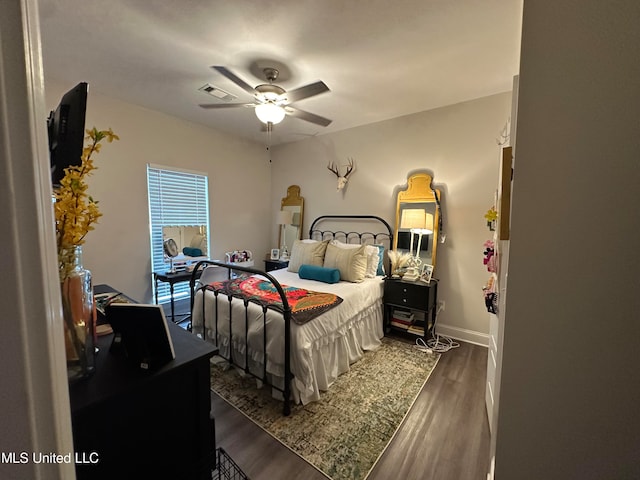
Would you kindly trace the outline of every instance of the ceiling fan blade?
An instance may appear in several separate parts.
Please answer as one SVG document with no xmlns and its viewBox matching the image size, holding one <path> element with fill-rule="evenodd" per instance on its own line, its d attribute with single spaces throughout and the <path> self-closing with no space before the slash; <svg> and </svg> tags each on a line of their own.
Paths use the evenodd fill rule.
<svg viewBox="0 0 640 480">
<path fill-rule="evenodd" d="M 221 103 L 219 104 L 199 104 L 199 106 L 205 109 L 218 109 L 227 108 L 248 107 L 254 107 L 257 105 L 252 103 L 247 104 L 233 103 Z"/>
<path fill-rule="evenodd" d="M 314 83 L 303 86 L 293 90 L 287 91 L 286 96 L 289 103 L 291 103 L 307 98 L 326 92 L 330 90 L 326 84 L 322 80 Z"/>
<path fill-rule="evenodd" d="M 326 118 L 315 114 L 298 109 L 288 106 L 285 109 L 286 114 L 315 124 L 320 125 L 325 127 L 332 123 L 332 120 Z"/>
<path fill-rule="evenodd" d="M 255 95 L 256 90 L 224 66 L 212 66 L 212 68 L 230 80 L 251 95 Z"/>
</svg>

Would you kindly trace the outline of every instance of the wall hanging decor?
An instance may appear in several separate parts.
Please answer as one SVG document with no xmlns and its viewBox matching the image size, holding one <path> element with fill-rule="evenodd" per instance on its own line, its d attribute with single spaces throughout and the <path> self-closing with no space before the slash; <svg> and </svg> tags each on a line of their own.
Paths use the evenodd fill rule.
<svg viewBox="0 0 640 480">
<path fill-rule="evenodd" d="M 487 268 L 488 271 L 492 273 L 497 273 L 497 258 L 495 250 L 495 243 L 491 240 L 489 240 L 484 243 L 484 256 L 483 263 Z"/>
<path fill-rule="evenodd" d="M 496 291 L 496 285 L 495 276 L 493 275 L 488 279 L 487 284 L 483 288 L 484 297 L 485 303 L 486 308 L 489 313 L 498 314 L 498 294 Z"/>
<path fill-rule="evenodd" d="M 487 221 L 487 227 L 488 227 L 490 231 L 495 231 L 496 223 L 498 217 L 498 213 L 494 205 L 487 212 L 484 216 L 484 217 Z"/>
<path fill-rule="evenodd" d="M 333 162 L 332 162 L 326 167 L 337 176 L 337 191 L 343 190 L 346 185 L 348 181 L 348 177 L 354 169 L 354 162 L 353 158 L 349 158 L 346 171 L 344 175 L 340 175 L 338 166 Z"/>
<path fill-rule="evenodd" d="M 513 158 L 512 147 L 506 147 L 502 149 L 501 155 L 500 176 L 499 182 L 498 213 L 499 217 L 498 228 L 498 240 L 509 240 L 510 236 L 510 221 L 511 199 L 511 185 L 513 177 Z"/>
</svg>

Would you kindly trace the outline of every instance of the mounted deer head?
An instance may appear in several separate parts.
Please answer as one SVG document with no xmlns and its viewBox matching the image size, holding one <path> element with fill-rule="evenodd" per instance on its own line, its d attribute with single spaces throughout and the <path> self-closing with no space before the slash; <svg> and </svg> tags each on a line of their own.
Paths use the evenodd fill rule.
<svg viewBox="0 0 640 480">
<path fill-rule="evenodd" d="M 330 162 L 327 168 L 334 173 L 337 177 L 337 191 L 342 190 L 346 185 L 348 181 L 348 177 L 354 168 L 354 162 L 352 158 L 349 158 L 346 172 L 344 175 L 340 175 L 338 167 L 336 166 L 334 162 Z"/>
</svg>

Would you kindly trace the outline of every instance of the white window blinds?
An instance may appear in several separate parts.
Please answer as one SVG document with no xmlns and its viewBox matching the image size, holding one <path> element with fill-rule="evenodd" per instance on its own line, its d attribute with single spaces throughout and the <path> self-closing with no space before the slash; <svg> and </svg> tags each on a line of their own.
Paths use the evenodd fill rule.
<svg viewBox="0 0 640 480">
<path fill-rule="evenodd" d="M 164 272 L 169 270 L 169 259 L 164 255 L 163 242 L 163 227 L 198 226 L 206 226 L 206 237 L 209 238 L 208 181 L 206 174 L 148 164 L 147 171 L 150 224 L 152 272 Z M 157 295 L 160 303 L 168 301 L 170 297 L 169 283 L 159 282 Z M 174 284 L 174 298 L 184 297 L 189 294 L 189 287 L 188 282 Z M 207 252 L 211 250 L 207 244 Z"/>
</svg>

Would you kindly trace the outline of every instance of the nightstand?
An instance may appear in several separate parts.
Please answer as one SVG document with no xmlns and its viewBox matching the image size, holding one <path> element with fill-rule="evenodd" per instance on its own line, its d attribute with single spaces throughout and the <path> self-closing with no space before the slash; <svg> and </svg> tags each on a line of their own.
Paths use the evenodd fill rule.
<svg viewBox="0 0 640 480">
<path fill-rule="evenodd" d="M 268 272 L 274 270 L 285 268 L 289 265 L 289 261 L 265 259 L 265 271 Z"/>
<path fill-rule="evenodd" d="M 438 281 L 434 278 L 428 284 L 421 281 L 413 282 L 392 278 L 386 278 L 384 282 L 384 332 L 397 331 L 422 336 L 426 339 L 432 335 L 436 319 Z"/>
</svg>

